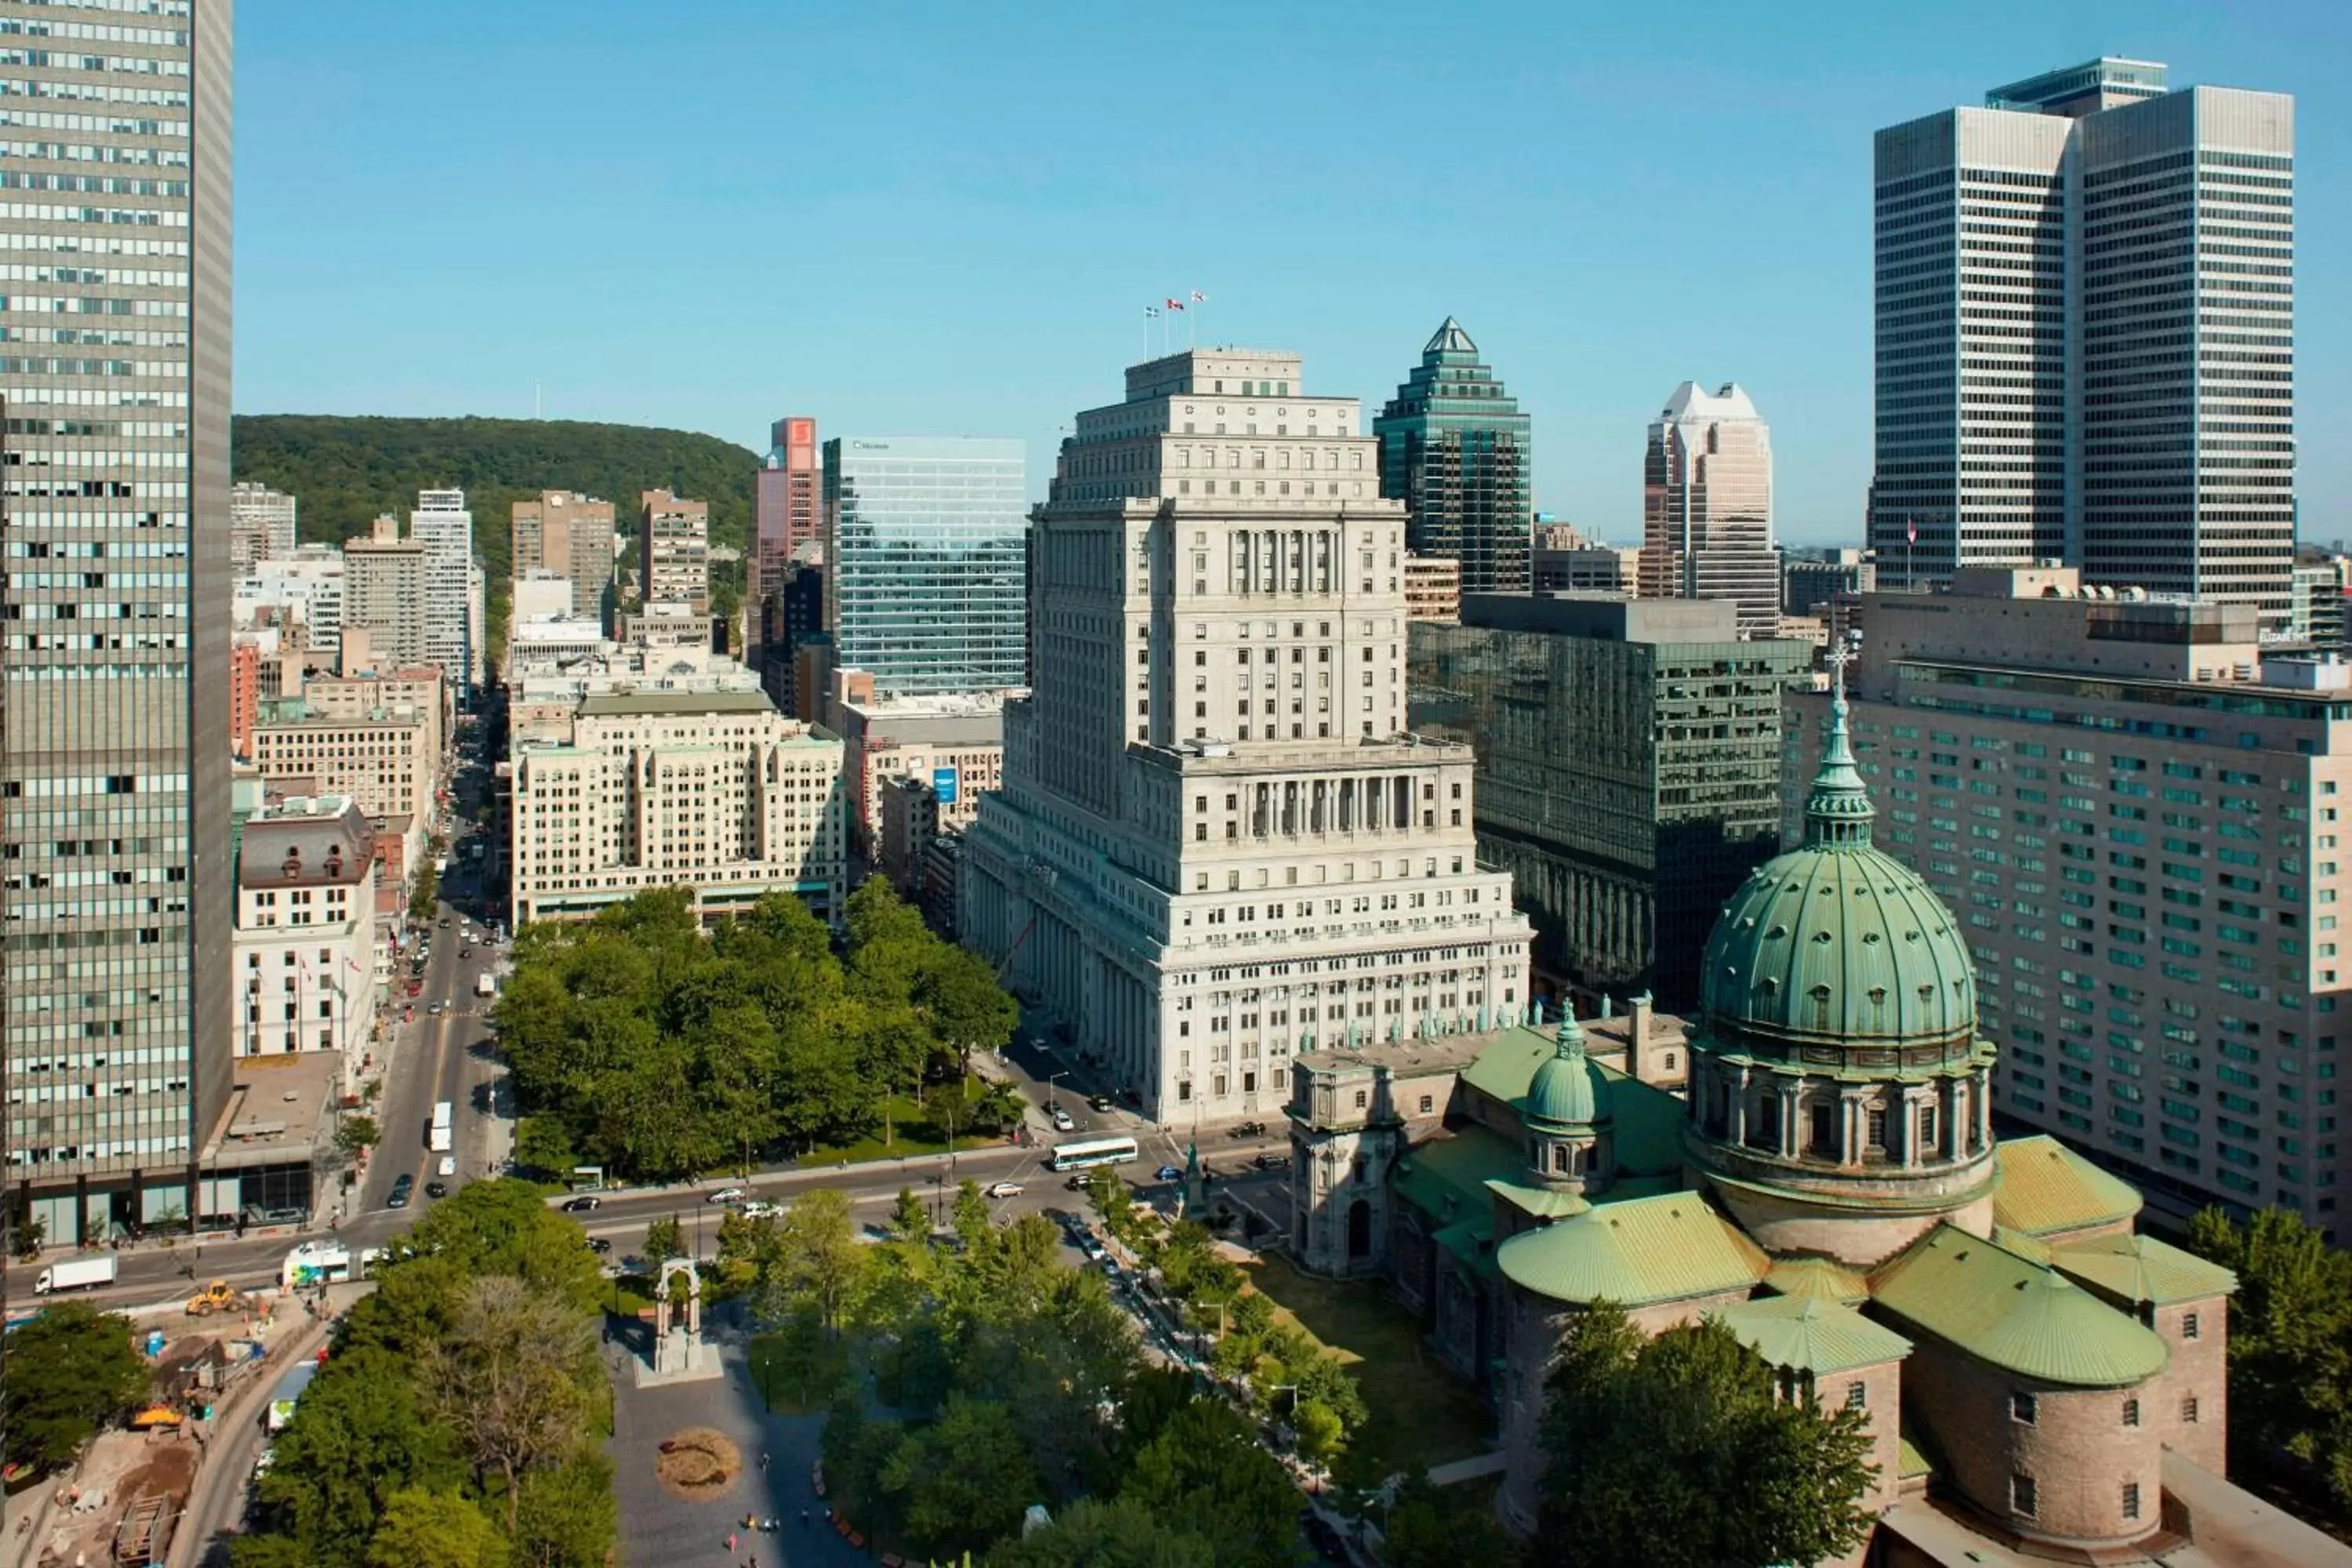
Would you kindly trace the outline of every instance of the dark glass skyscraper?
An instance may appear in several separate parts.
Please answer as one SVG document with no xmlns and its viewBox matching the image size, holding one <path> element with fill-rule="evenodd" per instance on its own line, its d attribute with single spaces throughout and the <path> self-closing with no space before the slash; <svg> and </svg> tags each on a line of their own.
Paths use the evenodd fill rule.
<svg viewBox="0 0 2352 1568">
<path fill-rule="evenodd" d="M 1479 355 L 1478 347 L 1450 316 L 1424 347 L 1423 360 L 1376 419 L 1382 495 L 1406 502 L 1408 547 L 1415 554 L 1444 556 L 1460 562 L 1462 593 L 1526 593 L 1529 587 L 1530 526 L 1529 421 Z"/>
</svg>

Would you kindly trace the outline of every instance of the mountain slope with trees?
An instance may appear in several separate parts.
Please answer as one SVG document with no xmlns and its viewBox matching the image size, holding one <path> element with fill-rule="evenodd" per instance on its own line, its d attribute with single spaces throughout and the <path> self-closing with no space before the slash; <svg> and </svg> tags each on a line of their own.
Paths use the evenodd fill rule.
<svg viewBox="0 0 2352 1568">
<path fill-rule="evenodd" d="M 681 496 L 709 502 L 712 544 L 742 548 L 751 529 L 757 454 L 730 441 L 700 433 L 615 424 L 471 417 L 446 418 L 293 415 L 238 415 L 233 421 L 234 473 L 236 479 L 258 481 L 297 497 L 301 540 L 335 543 L 365 532 L 373 517 L 389 510 L 404 518 L 422 489 L 458 487 L 466 489 L 475 520 L 475 547 L 486 564 L 493 598 L 502 601 L 510 569 L 511 504 L 552 488 L 584 492 L 614 502 L 625 557 L 642 490 L 669 486 Z M 714 567 L 714 595 L 723 614 L 740 602 L 740 570 Z"/>
</svg>

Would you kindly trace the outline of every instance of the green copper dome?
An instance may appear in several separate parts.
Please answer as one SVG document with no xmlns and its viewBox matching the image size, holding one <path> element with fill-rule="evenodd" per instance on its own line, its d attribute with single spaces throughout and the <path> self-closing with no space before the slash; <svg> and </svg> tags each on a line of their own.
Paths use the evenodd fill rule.
<svg viewBox="0 0 2352 1568">
<path fill-rule="evenodd" d="M 1611 1090 L 1606 1079 L 1585 1055 L 1585 1038 L 1571 1003 L 1565 1002 L 1557 1037 L 1556 1054 L 1538 1066 L 1521 1102 L 1524 1119 L 1531 1129 L 1547 1132 L 1590 1127 L 1610 1120 Z"/>
<path fill-rule="evenodd" d="M 1784 1052 L 1814 1044 L 1844 1049 L 1935 1045 L 1967 1049 L 1976 1032 L 1973 963 L 1958 923 L 1941 900 L 1916 873 L 1870 843 L 1873 811 L 1847 738 L 1847 705 L 1840 681 L 1821 770 L 1807 805 L 1807 843 L 1760 866 L 1730 899 L 1706 945 L 1702 982 L 1702 1016 L 1714 1042 Z"/>
</svg>

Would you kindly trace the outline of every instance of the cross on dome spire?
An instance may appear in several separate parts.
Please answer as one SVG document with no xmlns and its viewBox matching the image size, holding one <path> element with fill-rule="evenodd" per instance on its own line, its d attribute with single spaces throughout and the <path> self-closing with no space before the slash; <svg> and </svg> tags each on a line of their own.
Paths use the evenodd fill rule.
<svg viewBox="0 0 2352 1568">
<path fill-rule="evenodd" d="M 1808 847 L 1869 847 L 1871 841 L 1870 821 L 1875 816 L 1852 749 L 1849 732 L 1849 708 L 1845 685 L 1845 668 L 1857 658 L 1860 631 L 1849 630 L 1824 656 L 1832 676 L 1832 700 L 1821 764 L 1806 808 Z"/>
</svg>

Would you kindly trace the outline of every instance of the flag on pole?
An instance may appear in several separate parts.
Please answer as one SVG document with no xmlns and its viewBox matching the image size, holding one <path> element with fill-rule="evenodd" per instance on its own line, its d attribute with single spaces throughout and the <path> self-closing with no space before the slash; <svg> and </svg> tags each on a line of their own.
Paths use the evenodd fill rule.
<svg viewBox="0 0 2352 1568">
<path fill-rule="evenodd" d="M 1171 310 L 1181 311 L 1186 309 L 1185 303 L 1177 299 L 1171 297 L 1165 300 L 1165 308 Z"/>
<path fill-rule="evenodd" d="M 1916 545 L 1917 535 L 1916 519 L 1906 518 L 1906 543 Z"/>
<path fill-rule="evenodd" d="M 1143 309 L 1146 319 L 1158 319 L 1161 314 L 1161 310 L 1158 307 L 1148 306 Z"/>
<path fill-rule="evenodd" d="M 1190 297 L 1192 301 L 1198 303 L 1207 303 L 1207 297 L 1204 292 L 1196 289 L 1191 291 Z"/>
</svg>

